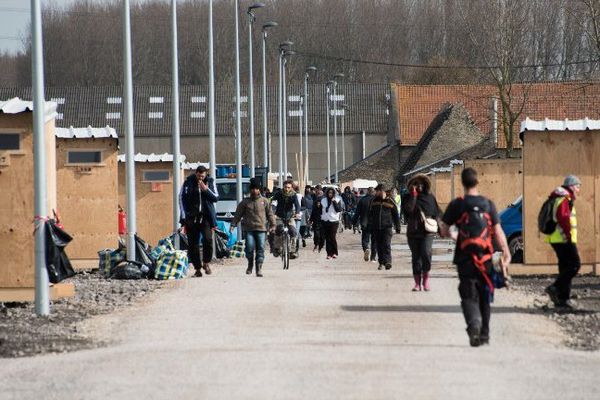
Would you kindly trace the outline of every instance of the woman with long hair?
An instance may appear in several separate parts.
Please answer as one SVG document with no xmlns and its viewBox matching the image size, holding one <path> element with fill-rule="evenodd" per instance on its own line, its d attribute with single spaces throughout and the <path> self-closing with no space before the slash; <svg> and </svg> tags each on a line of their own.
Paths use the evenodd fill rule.
<svg viewBox="0 0 600 400">
<path fill-rule="evenodd" d="M 327 259 L 334 259 L 338 257 L 338 252 L 336 236 L 340 220 L 341 210 L 342 212 L 341 199 L 336 196 L 336 192 L 334 188 L 330 187 L 326 190 L 325 198 L 324 196 L 321 200 L 321 213 L 322 227 L 325 238 L 325 245 L 327 253 Z"/>
<path fill-rule="evenodd" d="M 432 247 L 433 241 L 441 214 L 436 198 L 431 192 L 431 181 L 426 175 L 415 175 L 408 183 L 408 192 L 402 202 L 402 207 L 407 223 L 407 237 L 412 256 L 412 265 L 415 284 L 413 291 L 430 290 L 430 273 L 432 261 Z"/>
</svg>

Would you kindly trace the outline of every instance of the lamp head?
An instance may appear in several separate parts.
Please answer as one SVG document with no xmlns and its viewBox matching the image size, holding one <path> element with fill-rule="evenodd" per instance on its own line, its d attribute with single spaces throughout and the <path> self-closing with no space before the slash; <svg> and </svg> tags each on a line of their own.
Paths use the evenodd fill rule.
<svg viewBox="0 0 600 400">
<path fill-rule="evenodd" d="M 278 26 L 278 23 L 273 21 L 270 21 L 263 24 L 262 29 L 264 31 L 269 30 L 267 29 L 273 28 Z"/>
</svg>

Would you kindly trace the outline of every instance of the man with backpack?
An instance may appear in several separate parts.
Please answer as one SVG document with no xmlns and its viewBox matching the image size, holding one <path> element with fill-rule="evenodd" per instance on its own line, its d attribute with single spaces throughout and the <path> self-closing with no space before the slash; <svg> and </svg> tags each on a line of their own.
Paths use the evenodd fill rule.
<svg viewBox="0 0 600 400">
<path fill-rule="evenodd" d="M 459 292 L 461 299 L 461 305 L 467 326 L 467 331 L 471 347 L 476 347 L 483 344 L 489 344 L 489 324 L 491 313 L 491 303 L 495 285 L 491 277 L 494 248 L 493 241 L 494 239 L 502 250 L 501 264 L 506 278 L 508 268 L 511 258 L 505 235 L 499 223 L 499 217 L 494 203 L 490 200 L 479 194 L 477 187 L 478 183 L 477 172 L 471 168 L 465 168 L 461 175 L 465 196 L 453 200 L 448 206 L 441 223 L 441 232 L 443 237 L 452 237 L 457 243 L 453 262 L 457 265 L 459 280 Z M 451 226 L 456 226 L 458 233 L 449 231 Z"/>
<path fill-rule="evenodd" d="M 574 304 L 570 299 L 571 286 L 572 280 L 577 274 L 581 265 L 577 245 L 577 218 L 574 203 L 581 187 L 581 181 L 575 175 L 568 175 L 561 186 L 555 189 L 543 205 L 538 218 L 539 230 L 546 235 L 545 242 L 550 244 L 557 255 L 559 274 L 554 283 L 546 288 L 546 292 L 556 307 L 574 308 Z"/>
</svg>

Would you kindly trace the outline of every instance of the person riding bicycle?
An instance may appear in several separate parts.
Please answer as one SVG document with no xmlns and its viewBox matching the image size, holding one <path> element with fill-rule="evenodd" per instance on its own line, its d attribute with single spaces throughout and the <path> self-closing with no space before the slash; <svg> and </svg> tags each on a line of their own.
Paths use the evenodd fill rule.
<svg viewBox="0 0 600 400">
<path fill-rule="evenodd" d="M 275 257 L 279 257 L 281 253 L 281 239 L 283 231 L 283 225 L 285 222 L 288 226 L 288 231 L 291 239 L 292 247 L 290 250 L 290 258 L 293 259 L 297 257 L 296 234 L 295 219 L 300 214 L 301 210 L 300 204 L 293 188 L 293 182 L 289 180 L 284 182 L 283 189 L 272 197 L 272 202 L 277 202 L 275 213 L 277 220 L 277 225 L 274 238 L 270 241 L 272 252 Z"/>
</svg>

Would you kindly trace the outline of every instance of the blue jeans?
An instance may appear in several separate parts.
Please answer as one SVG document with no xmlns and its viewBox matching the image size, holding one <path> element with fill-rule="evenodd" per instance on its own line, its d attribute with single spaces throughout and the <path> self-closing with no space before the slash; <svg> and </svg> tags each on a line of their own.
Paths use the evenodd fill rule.
<svg viewBox="0 0 600 400">
<path fill-rule="evenodd" d="M 247 231 L 246 234 L 245 250 L 246 256 L 249 262 L 252 262 L 255 253 L 255 261 L 256 265 L 263 263 L 264 259 L 264 255 L 266 236 L 266 232 L 262 231 Z"/>
</svg>

